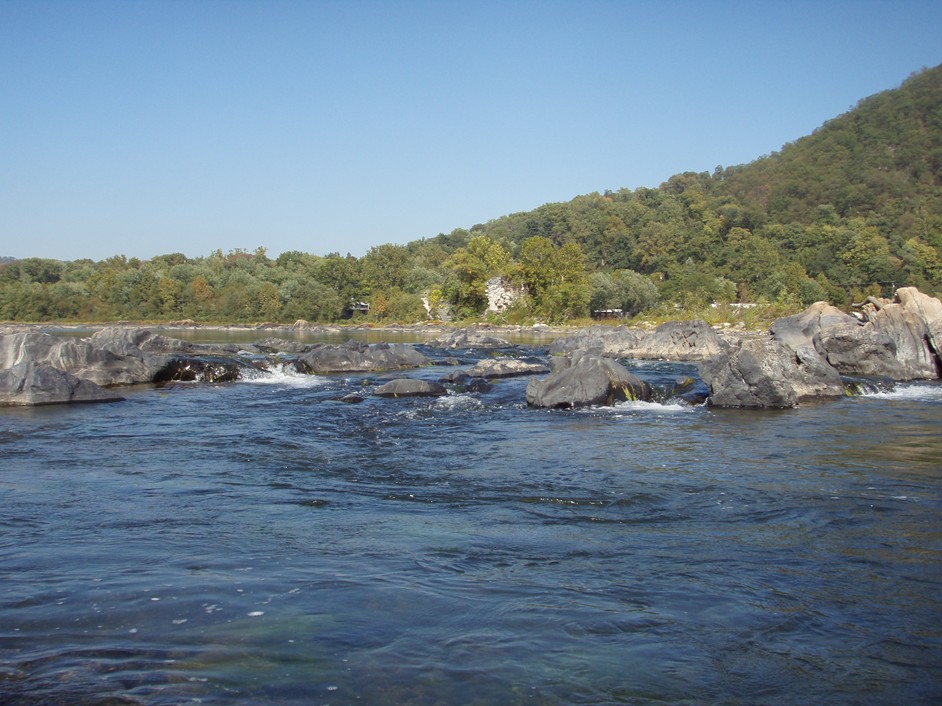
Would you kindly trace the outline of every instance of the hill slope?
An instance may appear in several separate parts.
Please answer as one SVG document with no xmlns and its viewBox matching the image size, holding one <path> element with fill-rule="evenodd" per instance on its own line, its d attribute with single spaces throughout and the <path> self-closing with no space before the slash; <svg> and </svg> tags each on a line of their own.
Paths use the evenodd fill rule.
<svg viewBox="0 0 942 706">
<path fill-rule="evenodd" d="M 659 279 L 667 295 L 690 289 L 696 279 L 702 297 L 715 297 L 734 284 L 741 298 L 841 298 L 841 290 L 883 282 L 906 283 L 937 291 L 942 285 L 942 66 L 915 74 L 901 86 L 860 101 L 853 110 L 826 123 L 814 133 L 752 163 L 706 173 L 676 175 L 656 189 L 622 190 L 578 197 L 568 202 L 548 204 L 529 212 L 509 215 L 473 228 L 441 236 L 436 240 L 449 250 L 465 244 L 470 235 L 483 233 L 513 250 L 527 237 L 544 235 L 558 244 L 573 241 L 581 246 L 595 269 L 630 268 Z"/>
</svg>

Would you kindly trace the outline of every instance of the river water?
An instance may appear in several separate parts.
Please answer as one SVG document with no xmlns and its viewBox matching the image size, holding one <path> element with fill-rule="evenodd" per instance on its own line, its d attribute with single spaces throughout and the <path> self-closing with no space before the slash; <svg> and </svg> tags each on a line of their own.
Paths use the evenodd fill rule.
<svg viewBox="0 0 942 706">
<path fill-rule="evenodd" d="M 936 383 L 901 385 L 896 391 L 772 412 L 720 410 L 669 403 L 625 403 L 609 409 L 552 412 L 525 407 L 525 378 L 498 382 L 490 393 L 429 399 L 368 399 L 352 406 L 335 398 L 376 384 L 376 375 L 302 376 L 281 373 L 225 385 L 185 384 L 129 390 L 124 403 L 0 410 L 0 702 L 7 704 L 817 704 L 938 703 L 942 694 L 942 388 Z M 662 386 L 696 370 L 688 365 L 627 362 L 637 375 Z M 434 380 L 453 369 L 441 366 L 409 373 Z"/>
</svg>

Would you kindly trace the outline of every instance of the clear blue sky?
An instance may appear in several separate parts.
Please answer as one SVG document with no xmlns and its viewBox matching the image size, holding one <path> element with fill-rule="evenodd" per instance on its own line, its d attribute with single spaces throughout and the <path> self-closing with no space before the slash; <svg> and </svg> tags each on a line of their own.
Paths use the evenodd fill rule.
<svg viewBox="0 0 942 706">
<path fill-rule="evenodd" d="M 941 0 L 762 2 L 437 0 L 190 1 L 0 0 L 0 255 L 100 259 L 116 254 L 146 258 L 175 251 L 202 257 L 217 249 L 266 247 L 272 256 L 287 250 L 363 254 L 373 245 L 409 242 L 594 191 L 659 185 L 674 173 L 747 163 L 805 135 L 867 96 L 897 86 L 915 71 L 942 63 L 942 4 Z"/>
</svg>

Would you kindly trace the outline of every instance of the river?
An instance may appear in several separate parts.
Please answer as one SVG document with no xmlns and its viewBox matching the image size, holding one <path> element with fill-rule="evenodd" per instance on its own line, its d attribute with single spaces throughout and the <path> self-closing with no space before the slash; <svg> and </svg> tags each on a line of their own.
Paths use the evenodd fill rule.
<svg viewBox="0 0 942 706">
<path fill-rule="evenodd" d="M 279 372 L 232 384 L 179 384 L 131 389 L 123 403 L 0 410 L 0 703 L 38 705 L 199 704 L 929 704 L 942 700 L 942 390 L 938 383 L 901 384 L 894 392 L 818 403 L 782 411 L 744 411 L 637 402 L 581 411 L 530 410 L 524 403 L 525 378 L 499 381 L 490 393 L 427 399 L 367 399 L 351 406 L 336 398 L 375 385 L 377 375 L 302 376 Z M 626 362 L 633 372 L 658 385 L 696 371 L 687 364 Z M 436 365 L 409 374 L 435 380 L 454 369 Z"/>
</svg>

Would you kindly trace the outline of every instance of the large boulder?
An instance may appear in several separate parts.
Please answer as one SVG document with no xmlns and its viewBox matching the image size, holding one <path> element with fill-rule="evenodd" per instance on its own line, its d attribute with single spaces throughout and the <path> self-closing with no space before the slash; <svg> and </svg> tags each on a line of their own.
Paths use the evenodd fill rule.
<svg viewBox="0 0 942 706">
<path fill-rule="evenodd" d="M 446 395 L 448 390 L 438 383 L 408 378 L 400 378 L 388 382 L 374 390 L 373 394 L 382 397 L 436 397 Z"/>
<path fill-rule="evenodd" d="M 501 378 L 537 374 L 544 374 L 550 372 L 550 368 L 543 363 L 531 362 L 513 358 L 482 359 L 467 371 L 467 376 L 481 378 Z"/>
<path fill-rule="evenodd" d="M 380 343 L 371 345 L 351 340 L 341 345 L 313 344 L 297 358 L 297 366 L 300 371 L 308 373 L 362 372 L 370 372 L 418 367 L 429 364 L 429 359 L 409 344 L 396 344 Z"/>
<path fill-rule="evenodd" d="M 897 358 L 897 344 L 890 336 L 878 331 L 871 326 L 861 326 L 858 322 L 838 324 L 821 330 L 814 335 L 813 344 L 816 350 L 841 374 L 902 379 L 907 376 L 906 369 Z"/>
<path fill-rule="evenodd" d="M 34 362 L 22 362 L 4 369 L 0 369 L 0 406 L 28 406 L 83 402 L 100 402 L 121 401 L 122 397 L 93 383 L 54 367 Z"/>
<path fill-rule="evenodd" d="M 566 408 L 599 405 L 610 405 L 617 401 L 640 399 L 649 400 L 653 396 L 651 387 L 628 371 L 624 366 L 609 358 L 582 351 L 576 351 L 569 357 L 554 358 L 552 373 L 547 378 L 531 380 L 526 389 L 526 400 L 529 406 L 551 408 Z"/>
<path fill-rule="evenodd" d="M 839 373 L 823 359 L 811 345 L 804 345 L 794 349 L 773 338 L 746 340 L 738 347 L 732 348 L 717 357 L 702 362 L 699 366 L 700 376 L 710 389 L 709 404 L 718 407 L 784 408 L 796 406 L 800 401 L 812 398 L 841 396 L 845 392 Z"/>
</svg>

